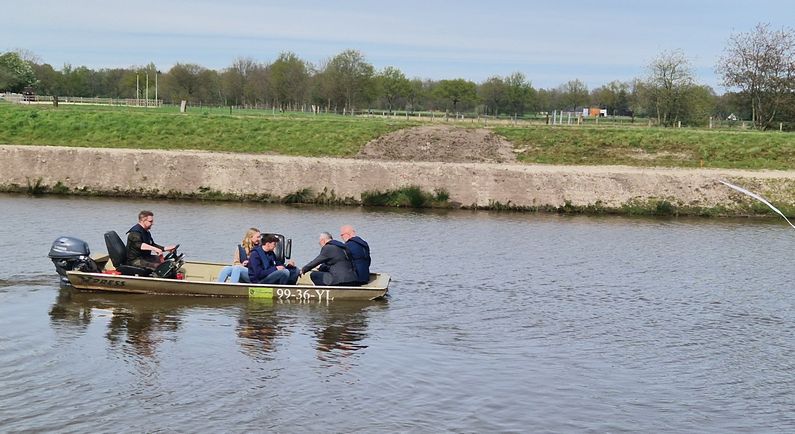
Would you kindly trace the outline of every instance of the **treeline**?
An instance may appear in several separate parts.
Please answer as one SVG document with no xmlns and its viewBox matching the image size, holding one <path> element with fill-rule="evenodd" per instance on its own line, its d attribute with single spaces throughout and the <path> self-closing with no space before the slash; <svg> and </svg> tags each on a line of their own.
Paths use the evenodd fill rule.
<svg viewBox="0 0 795 434">
<path fill-rule="evenodd" d="M 124 98 L 143 98 L 148 86 L 148 98 L 155 98 L 155 81 L 159 98 L 174 105 L 184 100 L 193 105 L 202 105 L 277 108 L 281 110 L 308 110 L 312 105 L 324 111 L 339 113 L 368 110 L 445 111 L 521 117 L 555 110 L 576 111 L 588 106 L 607 109 L 608 115 L 652 117 L 661 125 L 705 125 L 710 118 L 725 119 L 730 116 L 750 120 L 759 128 L 768 128 L 780 121 L 790 125 L 795 117 L 795 38 L 792 31 L 772 31 L 765 25 L 758 25 L 752 32 L 732 35 L 724 56 L 716 67 L 726 86 L 737 91 L 718 95 L 708 86 L 696 82 L 691 62 L 681 51 L 663 52 L 647 66 L 648 76 L 627 81 L 615 81 L 590 89 L 577 78 L 553 88 L 536 89 L 522 72 L 492 77 L 480 83 L 462 79 L 427 80 L 406 77 L 400 69 L 393 67 L 376 70 L 358 50 L 346 50 L 316 66 L 291 52 L 281 53 L 273 62 L 259 62 L 249 58 L 238 58 L 228 67 L 218 71 L 195 64 L 179 63 L 167 71 L 160 71 L 152 64 L 141 67 L 93 70 L 86 67 L 65 65 L 60 71 L 26 53 L 8 52 L 0 55 L 0 90 L 19 91 L 30 85 L 41 95 Z M 759 47 L 765 47 L 767 51 L 759 55 Z M 749 60 L 750 52 L 759 57 Z"/>
</svg>

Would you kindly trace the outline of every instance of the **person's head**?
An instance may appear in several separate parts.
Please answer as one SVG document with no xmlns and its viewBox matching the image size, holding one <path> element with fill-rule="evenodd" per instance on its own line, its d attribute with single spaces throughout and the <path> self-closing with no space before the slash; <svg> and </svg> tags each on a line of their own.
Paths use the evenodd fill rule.
<svg viewBox="0 0 795 434">
<path fill-rule="evenodd" d="M 279 242 L 279 238 L 277 236 L 273 235 L 266 235 L 262 240 L 262 245 L 264 250 L 267 251 L 274 251 Z"/>
<path fill-rule="evenodd" d="M 153 211 L 143 210 L 138 213 L 138 222 L 144 230 L 149 230 L 153 224 Z"/>
<path fill-rule="evenodd" d="M 329 232 L 321 232 L 319 235 L 319 243 L 322 247 L 323 246 L 334 238 L 332 236 Z"/>
<path fill-rule="evenodd" d="M 260 239 L 261 235 L 260 231 L 256 228 L 253 227 L 248 229 L 243 238 L 241 244 L 247 252 L 250 252 L 252 248 L 260 243 Z"/>
<path fill-rule="evenodd" d="M 341 227 L 340 232 L 340 236 L 343 241 L 347 242 L 348 240 L 356 235 L 355 229 L 350 225 L 345 225 Z"/>
</svg>

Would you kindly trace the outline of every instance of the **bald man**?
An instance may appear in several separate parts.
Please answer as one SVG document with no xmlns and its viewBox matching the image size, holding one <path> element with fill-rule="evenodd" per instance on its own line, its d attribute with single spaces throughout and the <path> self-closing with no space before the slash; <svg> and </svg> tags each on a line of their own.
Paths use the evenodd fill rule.
<svg viewBox="0 0 795 434">
<path fill-rule="evenodd" d="M 370 249 L 368 243 L 357 235 L 355 229 L 350 225 L 343 225 L 340 230 L 340 236 L 351 253 L 353 263 L 359 284 L 367 284 L 369 281 L 370 273 L 369 269 L 371 264 Z"/>
</svg>

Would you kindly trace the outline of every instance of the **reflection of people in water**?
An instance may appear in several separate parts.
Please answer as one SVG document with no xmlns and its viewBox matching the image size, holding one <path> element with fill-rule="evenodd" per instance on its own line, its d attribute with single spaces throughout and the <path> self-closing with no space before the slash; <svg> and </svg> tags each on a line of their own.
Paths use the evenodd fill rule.
<svg viewBox="0 0 795 434">
<path fill-rule="evenodd" d="M 179 328 L 181 323 L 179 315 L 175 315 L 164 312 L 146 310 L 138 311 L 122 308 L 114 308 L 109 324 L 109 329 L 106 335 L 109 341 L 115 344 L 122 342 L 130 343 L 138 356 L 152 357 L 156 354 L 157 346 L 164 340 L 163 332 L 176 332 Z M 125 334 L 127 339 L 122 340 Z"/>
<path fill-rule="evenodd" d="M 55 329 L 78 327 L 83 330 L 93 321 L 100 319 L 107 322 L 106 337 L 112 346 L 130 347 L 135 354 L 147 358 L 156 357 L 159 344 L 181 329 L 185 311 L 198 307 L 222 308 L 241 304 L 238 299 L 223 299 L 184 297 L 152 297 L 136 295 L 84 292 L 69 288 L 61 288 L 54 304 L 50 310 L 51 323 Z"/>
<path fill-rule="evenodd" d="M 326 361 L 349 356 L 360 350 L 368 347 L 361 343 L 367 336 L 368 318 L 367 307 L 379 307 L 379 303 L 373 304 L 369 301 L 367 304 L 357 303 L 340 303 L 329 305 L 326 314 L 314 332 L 317 342 L 316 346 L 318 359 Z"/>
<path fill-rule="evenodd" d="M 236 330 L 238 335 L 241 339 L 239 341 L 242 348 L 249 354 L 253 356 L 266 356 L 270 359 L 270 354 L 275 351 L 275 342 L 278 336 L 283 335 L 288 332 L 279 325 L 278 315 L 273 309 L 273 305 L 266 305 L 252 300 L 246 308 L 242 309 Z"/>
<path fill-rule="evenodd" d="M 362 343 L 368 336 L 367 330 L 369 314 L 375 309 L 384 308 L 388 304 L 376 302 L 348 302 L 340 301 L 328 304 L 306 301 L 285 300 L 279 301 L 265 301 L 184 297 L 151 297 L 127 294 L 94 293 L 62 288 L 50 312 L 51 322 L 54 329 L 75 329 L 84 330 L 93 321 L 107 322 L 106 336 L 111 346 L 132 352 L 145 359 L 156 358 L 161 343 L 174 337 L 181 330 L 185 312 L 198 306 L 219 309 L 233 307 L 240 312 L 236 329 L 239 344 L 245 353 L 255 358 L 271 359 L 277 349 L 276 342 L 291 334 L 297 319 L 310 328 L 315 339 L 316 356 L 319 360 L 332 362 L 358 353 L 368 347 Z M 285 309 L 287 304 L 300 304 L 307 309 Z"/>
</svg>

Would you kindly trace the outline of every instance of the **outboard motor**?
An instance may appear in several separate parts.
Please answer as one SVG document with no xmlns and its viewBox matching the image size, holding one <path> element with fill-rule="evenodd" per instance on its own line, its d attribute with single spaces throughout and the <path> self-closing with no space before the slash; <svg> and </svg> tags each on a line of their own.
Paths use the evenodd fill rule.
<svg viewBox="0 0 795 434">
<path fill-rule="evenodd" d="M 60 237 L 53 242 L 48 256 L 52 260 L 61 279 L 61 284 L 69 284 L 68 279 L 66 275 L 66 271 L 99 272 L 98 266 L 90 256 L 90 251 L 87 243 L 79 239 L 71 237 Z"/>
</svg>

